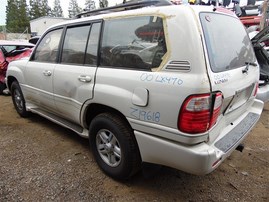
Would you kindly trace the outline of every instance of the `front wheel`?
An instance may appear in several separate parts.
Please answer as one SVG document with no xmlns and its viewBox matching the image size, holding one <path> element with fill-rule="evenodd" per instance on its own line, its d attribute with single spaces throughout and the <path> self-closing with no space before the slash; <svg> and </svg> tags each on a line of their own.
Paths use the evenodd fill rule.
<svg viewBox="0 0 269 202">
<path fill-rule="evenodd" d="M 90 133 L 90 145 L 97 163 L 102 170 L 108 175 L 113 178 L 121 180 L 129 178 L 139 170 L 141 164 L 141 160 L 137 144 L 132 130 L 128 124 L 124 120 L 118 116 L 114 114 L 107 113 L 103 113 L 95 117 L 92 122 L 89 129 Z"/>
<path fill-rule="evenodd" d="M 23 95 L 23 94 L 20 87 L 18 82 L 16 81 L 14 81 L 11 86 L 11 93 L 13 104 L 18 114 L 22 117 L 28 117 L 30 112 L 26 111 L 25 101 Z"/>
<path fill-rule="evenodd" d="M 0 95 L 2 95 L 4 90 L 6 89 L 6 87 L 5 83 L 0 82 Z"/>
</svg>

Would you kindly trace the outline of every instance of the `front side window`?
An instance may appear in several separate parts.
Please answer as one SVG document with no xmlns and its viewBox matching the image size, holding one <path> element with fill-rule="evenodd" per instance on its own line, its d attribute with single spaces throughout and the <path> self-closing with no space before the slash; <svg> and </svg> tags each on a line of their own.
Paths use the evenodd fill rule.
<svg viewBox="0 0 269 202">
<path fill-rule="evenodd" d="M 32 60 L 40 62 L 47 62 L 56 63 L 58 54 L 60 41 L 63 29 L 56 29 L 58 30 L 54 30 L 48 33 L 44 36 L 36 49 L 33 57 Z"/>
<path fill-rule="evenodd" d="M 111 20 L 106 21 L 104 27 L 102 44 L 101 49 L 101 60 L 100 64 L 104 66 L 112 66 L 118 68 L 136 69 L 143 70 L 150 70 L 153 68 L 157 68 L 161 64 L 163 56 L 166 52 L 166 47 L 164 31 L 163 26 L 163 22 L 162 18 L 154 16 L 144 16 L 140 17 L 133 17 L 121 19 L 117 19 Z"/>
<path fill-rule="evenodd" d="M 253 50 L 252 45 L 246 32 L 241 22 L 237 18 L 220 14 L 212 13 L 201 13 L 200 16 L 209 57 L 210 64 L 213 72 L 220 72 L 240 67 L 245 66 L 246 62 L 255 62 L 255 55 Z"/>
<path fill-rule="evenodd" d="M 87 26 L 84 26 L 68 28 L 66 32 L 66 36 L 65 36 L 63 49 L 61 62 L 71 64 L 69 63 L 82 65 L 84 64 L 85 52 L 89 33 L 90 29 L 90 25 L 85 25 Z"/>
</svg>

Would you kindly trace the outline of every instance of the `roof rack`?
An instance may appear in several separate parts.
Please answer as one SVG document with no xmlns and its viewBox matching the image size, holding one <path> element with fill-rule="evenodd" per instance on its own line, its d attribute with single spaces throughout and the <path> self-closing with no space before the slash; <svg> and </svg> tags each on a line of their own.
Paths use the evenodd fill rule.
<svg viewBox="0 0 269 202">
<path fill-rule="evenodd" d="M 94 15 L 107 13 L 114 12 L 118 12 L 126 10 L 131 10 L 149 6 L 159 6 L 172 5 L 172 3 L 170 1 L 166 0 L 147 0 L 145 1 L 141 0 L 143 1 L 139 1 L 133 2 L 133 1 L 126 3 L 124 3 L 114 6 L 103 8 L 83 12 L 75 16 L 78 18 L 90 16 Z"/>
</svg>

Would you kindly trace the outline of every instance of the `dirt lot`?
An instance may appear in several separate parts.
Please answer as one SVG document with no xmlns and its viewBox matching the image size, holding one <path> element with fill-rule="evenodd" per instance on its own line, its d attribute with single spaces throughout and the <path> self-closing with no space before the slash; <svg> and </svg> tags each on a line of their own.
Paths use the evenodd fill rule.
<svg viewBox="0 0 269 202">
<path fill-rule="evenodd" d="M 36 115 L 28 119 L 20 118 L 14 110 L 10 97 L 0 96 L 0 201 L 269 201 L 269 103 L 265 106 L 262 117 L 245 142 L 245 150 L 241 153 L 236 151 L 214 172 L 206 176 L 194 176 L 169 168 L 164 167 L 160 169 L 151 177 L 146 176 L 141 172 L 128 181 L 124 182 L 117 182 L 108 177 L 101 172 L 94 160 L 86 139 L 81 138 L 74 133 Z"/>
</svg>

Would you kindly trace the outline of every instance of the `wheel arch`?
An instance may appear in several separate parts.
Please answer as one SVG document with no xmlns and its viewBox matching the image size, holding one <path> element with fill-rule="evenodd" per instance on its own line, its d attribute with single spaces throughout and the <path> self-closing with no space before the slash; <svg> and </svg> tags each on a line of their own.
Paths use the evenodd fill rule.
<svg viewBox="0 0 269 202">
<path fill-rule="evenodd" d="M 8 76 L 7 81 L 7 86 L 10 91 L 11 87 L 11 86 L 14 81 L 19 81 L 13 76 Z"/>
<path fill-rule="evenodd" d="M 92 120 L 98 115 L 102 113 L 109 113 L 118 115 L 123 121 L 125 121 L 128 126 L 133 130 L 133 129 L 130 124 L 126 117 L 118 110 L 109 106 L 101 104 L 95 103 L 91 103 L 93 104 L 88 105 L 85 110 L 82 118 L 84 127 L 89 128 L 89 126 Z"/>
</svg>

